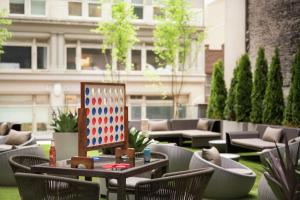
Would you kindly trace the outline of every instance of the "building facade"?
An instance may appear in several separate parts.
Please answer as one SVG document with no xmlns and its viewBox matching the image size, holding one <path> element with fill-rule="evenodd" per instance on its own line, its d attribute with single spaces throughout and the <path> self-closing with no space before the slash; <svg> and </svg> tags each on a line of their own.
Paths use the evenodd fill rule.
<svg viewBox="0 0 300 200">
<path fill-rule="evenodd" d="M 5 53 L 1 56 L 0 67 L 0 121 L 9 121 L 22 122 L 24 129 L 36 132 L 47 130 L 52 111 L 58 107 L 61 108 L 67 106 L 71 108 L 77 108 L 80 103 L 80 81 L 105 81 L 105 63 L 114 64 L 116 61 L 110 59 L 109 50 L 104 54 L 101 50 L 102 37 L 90 31 L 96 27 L 98 22 L 112 20 L 111 16 L 113 3 L 106 1 L 100 4 L 98 0 L 0 0 L 0 8 L 8 10 L 8 17 L 13 23 L 7 28 L 12 34 L 12 38 L 5 43 L 4 48 Z M 172 78 L 170 68 L 166 67 L 158 67 L 153 45 L 153 30 L 156 23 L 155 16 L 159 14 L 161 6 L 154 0 L 125 0 L 134 6 L 134 11 L 138 18 L 132 22 L 139 28 L 137 35 L 139 42 L 128 53 L 129 57 L 127 62 L 132 63 L 132 67 L 130 71 L 118 68 L 118 73 L 121 81 L 126 83 L 127 101 L 129 108 L 129 119 L 162 118 L 170 118 L 172 101 L 170 99 Z M 193 45 L 193 51 L 200 49 L 191 63 L 188 71 L 183 74 L 184 83 L 180 99 L 182 106 L 180 116 L 188 118 L 197 116 L 196 105 L 205 102 L 204 48 Z M 198 14 L 191 23 L 201 31 L 204 26 L 203 18 L 204 0 L 192 0 L 193 11 Z M 168 97 L 162 99 L 162 94 Z"/>
</svg>

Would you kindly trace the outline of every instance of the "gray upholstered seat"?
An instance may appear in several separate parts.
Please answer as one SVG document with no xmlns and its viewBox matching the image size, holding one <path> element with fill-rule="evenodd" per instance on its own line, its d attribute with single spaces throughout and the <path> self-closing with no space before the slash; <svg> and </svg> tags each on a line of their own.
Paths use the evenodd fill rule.
<svg viewBox="0 0 300 200">
<path fill-rule="evenodd" d="M 204 197 L 220 199 L 224 198 L 225 199 L 230 199 L 239 198 L 244 196 L 248 194 L 253 186 L 256 178 L 256 174 L 252 170 L 245 166 L 237 162 L 227 158 L 221 157 L 221 166 L 218 166 L 207 161 L 202 158 L 202 153 L 199 151 L 194 153 L 190 163 L 190 169 L 194 169 L 201 168 L 210 167 L 214 168 L 214 173 L 211 178 L 205 191 Z M 241 170 L 248 173 L 239 173 L 238 170 Z M 236 169 L 235 171 L 232 171 L 232 167 Z"/>
<path fill-rule="evenodd" d="M 265 141 L 261 139 L 257 138 L 251 138 L 249 139 L 233 139 L 232 138 L 231 143 L 237 146 L 250 148 L 256 150 L 260 151 L 266 149 L 274 148 L 276 147 L 274 142 Z M 281 143 L 277 143 L 278 146 L 282 146 L 285 144 Z"/>
</svg>

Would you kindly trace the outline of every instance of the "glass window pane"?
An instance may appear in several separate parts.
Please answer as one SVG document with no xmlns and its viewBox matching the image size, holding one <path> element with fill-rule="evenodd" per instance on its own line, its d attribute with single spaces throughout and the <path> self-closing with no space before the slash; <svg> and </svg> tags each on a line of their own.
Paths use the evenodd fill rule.
<svg viewBox="0 0 300 200">
<path fill-rule="evenodd" d="M 156 19 L 160 18 L 164 16 L 164 13 L 163 13 L 161 8 L 159 7 L 153 7 L 154 19 Z"/>
<path fill-rule="evenodd" d="M 3 46 L 4 54 L 1 55 L 0 65 L 0 69 L 30 69 L 31 67 L 31 47 L 10 46 Z"/>
<path fill-rule="evenodd" d="M 15 14 L 23 14 L 25 13 L 24 10 L 25 9 L 24 2 L 26 0 L 10 0 L 10 13 Z"/>
<path fill-rule="evenodd" d="M 101 4 L 97 4 L 91 3 L 89 5 L 89 17 L 101 17 Z"/>
<path fill-rule="evenodd" d="M 141 54 L 141 50 L 132 50 L 132 56 L 131 61 L 132 59 L 133 70 L 141 70 L 142 61 Z"/>
<path fill-rule="evenodd" d="M 143 4 L 143 0 L 132 0 L 132 3 L 135 4 Z"/>
<path fill-rule="evenodd" d="M 82 49 L 81 62 L 81 69 L 86 70 L 92 70 L 99 69 L 104 70 L 106 69 L 106 65 L 109 64 L 111 65 L 111 55 L 110 50 L 106 50 L 105 54 L 103 53 L 101 49 L 94 49 L 84 48 Z"/>
<path fill-rule="evenodd" d="M 168 119 L 172 118 L 172 106 L 147 106 L 146 109 L 146 117 L 149 119 Z"/>
<path fill-rule="evenodd" d="M 69 2 L 69 16 L 81 16 L 82 14 L 82 4 L 79 2 Z"/>
<path fill-rule="evenodd" d="M 143 19 L 143 7 L 139 6 L 134 6 L 134 13 L 137 17 L 139 19 Z"/>
<path fill-rule="evenodd" d="M 31 14 L 36 15 L 45 15 L 45 8 L 46 4 L 45 0 L 32 0 L 31 3 Z"/>
<path fill-rule="evenodd" d="M 140 120 L 141 118 L 141 106 L 131 106 L 131 120 Z"/>
<path fill-rule="evenodd" d="M 154 52 L 155 51 L 149 50 L 148 49 L 146 53 L 147 59 L 146 57 L 147 63 L 147 67 L 151 69 L 156 69 L 161 67 L 165 65 L 164 64 L 162 60 L 160 59 L 159 58 Z"/>
<path fill-rule="evenodd" d="M 47 67 L 47 47 L 38 47 L 37 50 L 37 68 L 40 69 L 46 69 Z"/>
<path fill-rule="evenodd" d="M 67 48 L 67 69 L 76 69 L 76 48 Z"/>
</svg>

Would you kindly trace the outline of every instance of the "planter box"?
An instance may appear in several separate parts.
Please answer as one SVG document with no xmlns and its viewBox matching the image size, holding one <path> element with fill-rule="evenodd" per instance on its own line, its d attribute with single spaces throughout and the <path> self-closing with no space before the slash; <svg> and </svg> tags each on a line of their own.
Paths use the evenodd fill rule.
<svg viewBox="0 0 300 200">
<path fill-rule="evenodd" d="M 221 130 L 222 134 L 222 138 L 226 138 L 225 137 L 226 132 L 237 131 L 248 131 L 248 124 L 250 123 L 246 122 L 242 122 L 232 121 L 224 120 L 222 121 Z"/>
<path fill-rule="evenodd" d="M 56 159 L 59 160 L 69 159 L 73 156 L 79 155 L 78 154 L 78 133 L 59 133 L 55 132 L 54 134 L 53 132 L 53 138 L 55 143 L 56 153 Z"/>
</svg>

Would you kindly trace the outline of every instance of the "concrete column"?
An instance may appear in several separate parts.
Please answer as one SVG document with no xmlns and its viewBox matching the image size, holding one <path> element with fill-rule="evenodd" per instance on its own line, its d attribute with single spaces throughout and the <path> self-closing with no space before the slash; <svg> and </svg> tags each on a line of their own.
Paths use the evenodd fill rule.
<svg viewBox="0 0 300 200">
<path fill-rule="evenodd" d="M 32 58 L 31 62 L 32 68 L 32 70 L 35 71 L 37 70 L 37 48 L 36 39 L 33 39 L 32 46 L 32 52 L 31 50 Z"/>
<path fill-rule="evenodd" d="M 144 71 L 146 68 L 147 63 L 146 58 L 146 48 L 144 47 L 146 47 L 145 43 L 142 44 L 141 55 L 141 60 L 142 64 L 141 67 L 141 71 Z"/>
<path fill-rule="evenodd" d="M 58 65 L 57 67 L 62 70 L 63 68 L 64 70 L 65 62 L 65 41 L 64 36 L 63 34 L 59 34 L 57 40 L 58 38 L 57 53 L 57 61 Z"/>
<path fill-rule="evenodd" d="M 199 44 L 199 46 L 195 45 L 196 46 L 196 50 L 195 54 L 196 58 L 195 61 L 196 59 L 196 68 L 195 66 L 196 71 L 200 73 L 201 74 L 205 74 L 205 55 L 204 51 L 205 51 L 204 43 L 200 43 L 202 44 Z"/>
<path fill-rule="evenodd" d="M 243 53 L 245 53 L 245 38 L 246 16 L 246 0 L 225 0 L 225 44 L 224 65 L 225 63 L 224 72 L 224 77 L 226 84 L 227 88 L 229 88 L 231 79 L 233 75 L 233 71 L 236 65 L 236 62 Z"/>
<path fill-rule="evenodd" d="M 76 50 L 76 59 L 75 57 L 76 61 L 76 70 L 79 71 L 81 70 L 81 44 L 79 40 L 77 41 Z"/>
<path fill-rule="evenodd" d="M 57 47 L 58 49 L 57 44 L 57 35 L 54 33 L 52 33 L 50 37 L 50 69 L 55 70 L 57 67 Z"/>
</svg>

